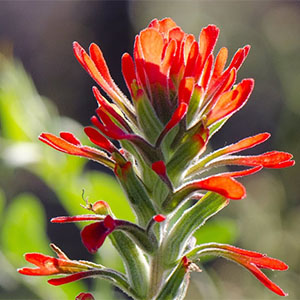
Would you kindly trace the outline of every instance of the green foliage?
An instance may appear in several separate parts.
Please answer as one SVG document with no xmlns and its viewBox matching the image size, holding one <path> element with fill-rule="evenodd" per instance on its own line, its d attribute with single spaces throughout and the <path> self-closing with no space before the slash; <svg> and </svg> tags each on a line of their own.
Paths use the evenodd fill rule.
<svg viewBox="0 0 300 300">
<path fill-rule="evenodd" d="M 20 194 L 14 199 L 7 209 L 3 219 L 2 234 L 2 242 L 3 250 L 7 256 L 12 258 L 16 266 L 23 263 L 23 254 L 27 252 L 42 252 L 46 254 L 52 254 L 48 246 L 49 242 L 45 234 L 46 228 L 45 214 L 42 206 L 37 198 L 29 194 Z M 34 234 L 34 238 L 32 238 Z"/>
<path fill-rule="evenodd" d="M 83 172 L 86 161 L 80 158 L 67 156 L 53 150 L 38 142 L 37 138 L 41 131 L 73 130 L 82 141 L 87 140 L 79 131 L 80 125 L 72 120 L 59 116 L 57 110 L 51 102 L 38 94 L 31 80 L 20 63 L 0 56 L 0 140 L 1 144 L 0 153 L 0 160 L 4 162 L 0 167 L 0 171 L 14 168 L 25 168 L 40 178 L 53 191 L 60 202 L 70 215 L 87 213 L 79 204 L 85 204 L 82 198 L 82 189 L 86 190 L 83 196 L 93 203 L 100 199 L 108 202 L 119 218 L 133 221 L 134 217 L 119 184 L 109 175 L 92 171 Z M 4 217 L 1 221 L 1 250 L 7 263 L 12 266 L 11 272 L 17 282 L 21 282 L 40 299 L 72 299 L 84 289 L 83 282 L 76 282 L 54 288 L 47 284 L 45 278 L 34 278 L 29 280 L 15 271 L 24 264 L 23 254 L 29 252 L 41 252 L 45 254 L 53 255 L 49 247 L 50 242 L 46 234 L 46 224 L 45 215 L 42 204 L 33 194 L 21 194 L 10 200 L 10 204 L 5 211 Z M 121 260 L 111 245 L 107 244 L 107 251 L 114 254 L 105 259 L 108 264 L 123 270 Z M 101 297 L 112 299 L 113 295 L 107 284 L 101 284 Z M 1 190 L 0 197 L 0 215 L 4 208 L 4 195 Z M 0 176 L 0 183 L 6 179 Z M 81 228 L 83 223 L 77 223 Z M 15 297 L 21 297 L 18 293 Z"/>
</svg>

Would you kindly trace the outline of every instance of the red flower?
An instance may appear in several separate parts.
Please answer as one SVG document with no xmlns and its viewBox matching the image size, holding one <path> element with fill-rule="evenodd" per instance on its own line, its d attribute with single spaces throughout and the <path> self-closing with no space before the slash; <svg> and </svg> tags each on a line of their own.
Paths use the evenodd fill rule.
<svg viewBox="0 0 300 300">
<path fill-rule="evenodd" d="M 82 242 L 85 246 L 89 252 L 94 253 L 102 246 L 107 236 L 115 230 L 122 230 L 128 233 L 134 239 L 136 238 L 137 244 L 138 242 L 143 249 L 144 246 L 146 250 L 152 249 L 151 241 L 149 245 L 148 235 L 152 227 L 155 223 L 159 223 L 164 221 L 166 217 L 160 214 L 154 216 L 149 222 L 146 230 L 134 224 L 127 221 L 115 219 L 110 216 L 111 215 L 106 215 L 105 217 L 97 215 L 86 215 L 70 216 L 56 217 L 51 219 L 51 223 L 64 223 L 75 222 L 88 221 L 101 220 L 101 221 L 90 224 L 84 227 L 81 232 L 81 238 Z M 93 209 L 97 207 L 103 211 L 109 208 L 106 203 L 103 201 L 99 201 L 93 205 Z"/>
<path fill-rule="evenodd" d="M 101 247 L 105 240 L 108 235 L 112 232 L 113 232 L 116 227 L 116 225 L 114 219 L 109 215 L 107 215 L 103 221 L 98 222 L 85 226 L 81 232 L 81 238 L 83 243 L 88 250 L 89 252 L 94 253 Z"/>
<path fill-rule="evenodd" d="M 278 270 L 282 271 L 288 269 L 288 266 L 283 262 L 277 259 L 271 258 L 264 254 L 259 253 L 254 251 L 250 251 L 235 247 L 230 245 L 222 244 L 211 243 L 209 244 L 201 245 L 198 249 L 197 257 L 200 257 L 202 255 L 209 255 L 214 254 L 231 260 L 241 265 L 246 268 L 260 281 L 268 288 L 275 293 L 281 296 L 287 296 L 287 294 L 278 286 L 267 277 L 260 269 L 265 269 Z M 196 252 L 193 249 L 192 252 Z"/>
<path fill-rule="evenodd" d="M 81 238 L 83 243 L 90 253 L 94 253 L 101 247 L 105 240 L 108 235 L 115 229 L 117 224 L 113 218 L 109 215 L 105 216 L 105 217 L 97 215 L 80 215 L 78 216 L 67 216 L 52 218 L 51 221 L 53 223 L 66 223 L 70 222 L 91 221 L 100 220 L 100 221 L 90 224 L 84 227 L 81 232 Z M 97 207 L 103 211 L 103 209 L 107 211 L 109 208 L 105 202 L 101 201 L 101 207 Z M 100 205 L 96 202 L 93 209 Z"/>
<path fill-rule="evenodd" d="M 243 106 L 248 98 L 253 88 L 253 80 L 249 79 L 243 81 L 234 90 L 230 91 L 234 83 L 237 71 L 248 54 L 250 47 L 247 46 L 237 52 L 228 68 L 224 70 L 227 58 L 227 49 L 222 47 L 214 63 L 212 53 L 218 37 L 219 30 L 215 25 L 210 25 L 201 31 L 198 43 L 193 35 L 184 33 L 180 27 L 169 17 L 160 21 L 154 19 L 146 29 L 142 31 L 136 37 L 134 48 L 134 61 L 127 52 L 122 56 L 122 69 L 124 77 L 134 103 L 144 97 L 148 99 L 161 122 L 168 125 L 163 131 L 168 131 L 178 123 L 186 114 L 188 110 L 184 103 L 188 106 L 191 98 L 194 94 L 199 94 L 203 105 L 199 106 L 198 113 L 205 107 L 207 112 L 216 105 L 208 115 L 209 124 L 213 123 L 220 119 L 231 114 Z M 90 57 L 79 44 L 75 42 L 74 47 L 75 56 L 86 70 L 121 110 L 121 114 L 116 111 L 99 92 L 95 87 L 94 92 L 102 111 L 101 119 L 104 125 L 97 126 L 103 133 L 108 134 L 112 126 L 115 133 L 117 128 L 107 123 L 109 117 L 115 117 L 126 132 L 120 129 L 118 133 L 109 136 L 118 139 L 127 137 L 130 126 L 135 120 L 136 110 L 116 85 L 112 79 L 100 48 L 92 43 L 90 47 Z M 225 104 L 230 101 L 231 105 L 225 109 Z M 105 116 L 109 115 L 104 121 Z"/>
<path fill-rule="evenodd" d="M 71 133 L 67 132 L 60 132 L 60 138 L 50 133 L 42 133 L 39 137 L 40 140 L 45 143 L 57 150 L 66 153 L 73 155 L 84 157 L 97 161 L 111 168 L 115 167 L 114 166 L 114 161 L 104 152 L 87 146 L 83 146 L 79 140 Z M 105 138 L 98 133 L 94 136 L 88 128 L 87 130 L 87 134 L 92 137 L 93 141 L 99 146 L 101 142 L 102 149 L 107 150 L 109 153 L 112 149 L 111 143 Z"/>
<path fill-rule="evenodd" d="M 95 300 L 92 294 L 90 293 L 80 293 L 80 294 L 76 296 L 75 300 Z"/>
<path fill-rule="evenodd" d="M 48 281 L 50 284 L 57 285 L 63 284 L 75 281 L 84 278 L 93 276 L 98 270 L 90 264 L 83 261 L 70 260 L 58 247 L 53 244 L 51 244 L 52 249 L 56 252 L 58 258 L 53 257 L 46 255 L 38 253 L 29 253 L 25 254 L 25 259 L 29 262 L 37 266 L 37 268 L 31 268 L 25 267 L 17 270 L 19 273 L 24 275 L 37 276 L 53 275 L 62 274 L 72 274 L 67 276 L 59 278 L 51 279 Z"/>
</svg>

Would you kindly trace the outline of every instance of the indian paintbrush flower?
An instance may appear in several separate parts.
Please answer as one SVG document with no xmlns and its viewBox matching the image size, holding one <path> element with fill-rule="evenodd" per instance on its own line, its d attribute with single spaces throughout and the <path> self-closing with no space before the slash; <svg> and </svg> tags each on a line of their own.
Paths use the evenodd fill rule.
<svg viewBox="0 0 300 300">
<path fill-rule="evenodd" d="M 95 214 L 67 217 L 52 218 L 53 223 L 93 221 L 81 230 L 82 242 L 90 252 L 95 253 L 108 237 L 121 256 L 126 270 L 126 275 L 92 263 L 70 260 L 59 252 L 58 259 L 35 253 L 25 255 L 26 260 L 38 266 L 38 269 L 23 268 L 18 272 L 28 275 L 70 274 L 64 278 L 52 279 L 48 283 L 60 284 L 91 276 L 98 276 L 110 281 L 135 299 L 183 299 L 188 286 L 189 273 L 198 268 L 195 264 L 202 255 L 215 255 L 224 257 L 245 267 L 267 287 L 279 295 L 287 295 L 259 269 L 287 270 L 287 264 L 259 253 L 221 244 L 206 244 L 194 246 L 193 233 L 204 224 L 206 220 L 228 205 L 229 200 L 239 200 L 246 197 L 246 189 L 235 178 L 253 174 L 264 168 L 285 168 L 293 165 L 292 155 L 285 152 L 273 151 L 257 155 L 236 155 L 238 153 L 263 143 L 270 137 L 270 133 L 261 133 L 244 139 L 210 153 L 206 151 L 209 141 L 231 116 L 245 105 L 254 87 L 254 80 L 249 78 L 235 84 L 237 73 L 249 52 L 251 46 L 247 45 L 238 50 L 226 68 L 228 51 L 224 46 L 214 58 L 213 53 L 220 30 L 214 25 L 209 25 L 201 31 L 198 41 L 192 34 L 186 34 L 170 17 L 162 20 L 155 19 L 135 37 L 133 56 L 127 53 L 122 56 L 122 71 L 130 96 L 129 100 L 113 81 L 101 50 L 95 43 L 90 45 L 89 54 L 76 42 L 72 45 L 78 61 L 106 94 L 105 97 L 96 86 L 91 88 L 99 106 L 91 120 L 94 127 L 88 126 L 84 130 L 89 139 L 96 147 L 85 146 L 70 132 L 61 132 L 59 137 L 49 133 L 42 133 L 39 137 L 41 141 L 62 152 L 87 158 L 96 161 L 113 170 L 126 195 L 136 217 L 137 224 L 115 218 L 107 203 L 101 201 L 85 207 Z M 231 165 L 243 168 L 235 171 L 218 173 L 216 167 Z M 203 175 L 208 171 L 215 171 L 208 176 Z M 86 299 L 79 295 L 77 299 Z"/>
</svg>

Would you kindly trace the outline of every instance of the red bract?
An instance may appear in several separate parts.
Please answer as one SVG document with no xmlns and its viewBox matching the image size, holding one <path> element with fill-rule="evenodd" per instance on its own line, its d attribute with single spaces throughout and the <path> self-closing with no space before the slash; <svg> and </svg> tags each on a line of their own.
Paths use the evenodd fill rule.
<svg viewBox="0 0 300 300">
<path fill-rule="evenodd" d="M 260 269 L 265 269 L 278 270 L 282 271 L 288 269 L 288 266 L 283 262 L 277 259 L 272 258 L 260 253 L 246 250 L 229 245 L 221 244 L 207 244 L 204 252 L 208 253 L 214 253 L 217 255 L 222 256 L 228 259 L 232 260 L 246 268 L 259 280 L 268 288 L 277 294 L 281 296 L 287 296 L 287 294 L 278 286 L 267 277 Z"/>
<path fill-rule="evenodd" d="M 90 269 L 90 267 L 81 262 L 75 260 L 71 260 L 55 245 L 51 244 L 52 249 L 57 253 L 58 257 L 56 258 L 46 255 L 38 253 L 29 253 L 25 254 L 25 259 L 29 262 L 37 266 L 37 268 L 30 268 L 26 267 L 24 268 L 18 269 L 18 272 L 24 275 L 38 276 L 45 275 L 68 274 L 72 274 L 81 272 L 86 271 Z"/>
<path fill-rule="evenodd" d="M 109 215 L 104 217 L 99 215 L 80 215 L 76 216 L 65 216 L 52 218 L 51 221 L 53 223 L 65 223 L 87 221 L 94 221 L 98 220 L 98 222 L 93 223 L 86 226 L 82 229 L 81 234 L 81 238 L 84 245 L 85 245 L 89 252 L 94 253 L 101 247 L 104 242 L 106 238 L 116 227 L 116 223 L 114 219 Z M 98 212 L 107 213 L 109 209 L 109 207 L 106 202 L 102 201 L 97 201 L 92 207 L 92 209 Z"/>
<path fill-rule="evenodd" d="M 76 296 L 75 300 L 95 300 L 92 294 L 90 293 L 80 293 L 80 294 Z"/>
<path fill-rule="evenodd" d="M 98 222 L 85 226 L 83 230 L 81 232 L 81 238 L 83 243 L 88 250 L 89 252 L 94 253 L 101 247 L 104 242 L 106 238 L 115 228 L 115 223 L 111 216 L 108 215 L 103 221 Z"/>
<path fill-rule="evenodd" d="M 67 132 L 60 132 L 60 138 L 50 133 L 42 133 L 39 137 L 40 140 L 45 143 L 57 150 L 66 153 L 73 155 L 84 157 L 100 162 L 109 167 L 113 167 L 114 163 L 105 153 L 97 149 L 82 145 L 80 141 L 72 134 Z M 106 148 L 103 149 L 107 150 Z"/>
</svg>

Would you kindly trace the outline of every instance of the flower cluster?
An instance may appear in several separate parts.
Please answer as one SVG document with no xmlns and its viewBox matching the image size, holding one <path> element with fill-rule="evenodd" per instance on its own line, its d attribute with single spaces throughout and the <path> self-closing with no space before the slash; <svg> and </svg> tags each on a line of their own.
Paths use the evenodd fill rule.
<svg viewBox="0 0 300 300">
<path fill-rule="evenodd" d="M 188 273 L 192 271 L 200 256 L 213 254 L 227 258 L 247 268 L 268 288 L 279 295 L 286 294 L 261 272 L 260 268 L 287 270 L 287 265 L 280 261 L 255 252 L 243 250 L 229 245 L 213 244 L 193 245 L 193 234 L 205 221 L 227 205 L 230 200 L 240 200 L 246 196 L 245 187 L 235 179 L 255 173 L 264 168 L 285 168 L 293 165 L 292 155 L 285 152 L 273 151 L 257 155 L 238 155 L 236 154 L 264 142 L 271 136 L 267 133 L 257 134 L 210 153 L 206 151 L 208 142 L 230 117 L 245 105 L 254 87 L 254 79 L 245 79 L 236 84 L 237 72 L 247 56 L 250 49 L 248 45 L 238 50 L 226 68 L 228 48 L 221 48 L 215 59 L 213 53 L 220 30 L 212 24 L 201 30 L 198 42 L 192 34 L 186 34 L 170 17 L 162 20 L 155 19 L 135 37 L 133 57 L 126 53 L 122 56 L 122 72 L 130 94 L 129 100 L 113 81 L 100 48 L 92 43 L 88 53 L 75 41 L 73 45 L 75 57 L 111 100 L 109 100 L 94 86 L 93 92 L 98 104 L 95 115 L 90 119 L 94 127 L 89 126 L 83 129 L 90 140 L 97 148 L 84 145 L 70 132 L 61 132 L 59 137 L 49 133 L 42 133 L 39 137 L 41 141 L 62 152 L 87 158 L 100 163 L 113 170 L 127 197 L 136 217 L 137 224 L 115 218 L 107 203 L 100 201 L 87 207 L 93 214 L 70 217 L 58 217 L 51 220 L 57 223 L 84 221 L 94 221 L 81 231 L 82 242 L 91 253 L 96 252 L 108 236 L 121 255 L 126 270 L 126 274 L 87 262 L 70 260 L 60 251 L 57 259 L 34 253 L 25 255 L 26 260 L 38 266 L 38 269 L 23 268 L 18 272 L 28 275 L 72 274 L 62 278 L 48 280 L 53 284 L 60 284 L 91 276 L 98 276 L 108 280 L 136 299 L 165 299 L 170 296 L 177 299 L 183 299 L 188 285 Z M 218 166 L 237 165 L 236 171 L 203 175 L 208 171 L 216 171 Z M 89 299 L 79 295 L 77 299 Z M 120 142 L 118 148 L 113 141 Z"/>
</svg>

